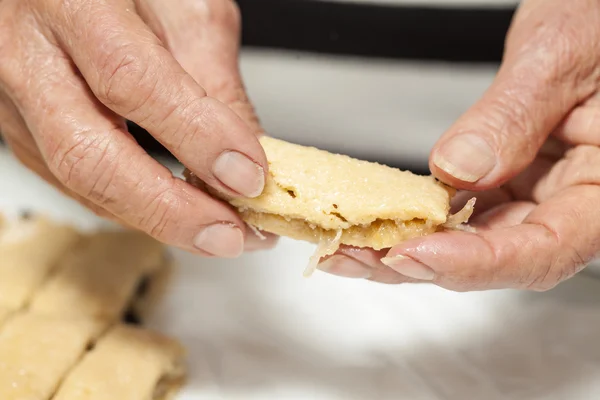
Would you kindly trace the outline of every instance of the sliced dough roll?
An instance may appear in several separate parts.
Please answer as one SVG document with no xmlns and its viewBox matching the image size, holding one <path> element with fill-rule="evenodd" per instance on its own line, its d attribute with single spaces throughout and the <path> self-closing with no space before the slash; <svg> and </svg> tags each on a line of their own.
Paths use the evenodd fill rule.
<svg viewBox="0 0 600 400">
<path fill-rule="evenodd" d="M 1 306 L 0 307 L 0 329 L 4 323 L 8 318 L 11 314 L 11 310 L 8 309 L 8 308 Z"/>
<path fill-rule="evenodd" d="M 127 311 L 129 315 L 135 321 L 142 322 L 150 315 L 167 293 L 172 279 L 176 264 L 174 257 L 167 253 L 165 253 L 161 267 L 145 278 L 139 284 L 133 299 Z"/>
<path fill-rule="evenodd" d="M 69 370 L 73 367 L 89 346 L 106 327 L 102 322 L 85 319 L 58 318 L 43 316 L 28 313 L 15 315 L 8 320 L 3 327 L 0 334 L 0 400 L 49 400 Z"/>
<path fill-rule="evenodd" d="M 447 221 L 451 199 L 455 191 L 430 176 L 420 176 L 379 164 L 355 159 L 344 155 L 334 154 L 314 148 L 297 145 L 264 136 L 260 141 L 266 153 L 269 164 L 269 171 L 264 192 L 258 198 L 224 198 L 237 208 L 246 222 L 260 230 L 316 243 L 337 238 L 337 243 L 379 249 L 390 247 L 402 241 L 434 232 Z M 188 181 L 197 186 L 202 186 L 196 177 L 187 172 Z M 222 194 L 212 193 L 222 198 Z"/>
<path fill-rule="evenodd" d="M 87 316 L 115 321 L 121 318 L 136 296 L 136 290 L 142 280 L 156 272 L 163 265 L 165 249 L 163 245 L 143 233 L 128 231 L 121 232 L 101 232 L 87 236 L 70 252 L 61 261 L 60 267 L 40 289 L 32 299 L 30 309 L 34 312 L 50 315 L 75 316 Z"/>
<path fill-rule="evenodd" d="M 56 266 L 59 260 L 79 239 L 79 235 L 74 228 L 53 223 L 41 217 L 23 219 L 16 221 L 7 221 L 0 232 L 0 304 L 11 309 L 16 310 L 25 306 L 35 292 Z"/>
<path fill-rule="evenodd" d="M 175 341 L 159 334 L 124 325 L 120 325 L 110 330 L 73 370 L 62 384 L 53 400 L 163 400 L 171 398 L 183 382 L 183 348 Z"/>
</svg>

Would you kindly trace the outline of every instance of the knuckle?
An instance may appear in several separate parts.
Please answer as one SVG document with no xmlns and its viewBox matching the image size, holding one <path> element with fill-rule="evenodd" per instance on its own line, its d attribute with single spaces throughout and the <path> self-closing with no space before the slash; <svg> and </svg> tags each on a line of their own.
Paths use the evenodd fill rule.
<svg viewBox="0 0 600 400">
<path fill-rule="evenodd" d="M 579 252 L 575 246 L 565 243 L 564 236 L 556 232 L 567 232 L 559 227 L 554 227 L 544 224 L 537 224 L 546 231 L 546 236 L 553 239 L 552 247 L 561 250 L 547 260 L 536 263 L 533 259 L 531 270 L 525 281 L 526 283 L 525 287 L 530 290 L 542 292 L 547 291 L 552 289 L 561 282 L 575 275 L 587 262 L 585 258 Z"/>
<path fill-rule="evenodd" d="M 217 112 L 207 97 L 196 98 L 181 106 L 177 110 L 173 110 L 167 117 L 163 119 L 165 127 L 170 127 L 168 132 L 164 130 L 161 135 L 167 138 L 169 147 L 175 152 L 180 152 L 188 147 L 197 147 L 197 143 L 207 143 L 204 147 L 205 150 L 211 146 L 211 136 L 217 132 L 217 126 L 214 126 Z M 169 123 L 169 120 L 174 118 L 175 113 L 179 122 L 175 124 Z"/>
<path fill-rule="evenodd" d="M 543 81 L 547 85 L 564 85 L 574 82 L 580 82 L 593 75 L 597 68 L 596 56 L 598 49 L 598 7 L 597 2 L 578 2 L 571 7 L 564 7 L 558 12 L 552 7 L 529 13 L 523 18 L 519 18 L 518 29 L 508 35 L 507 49 L 529 66 L 534 66 L 539 81 Z M 528 21 L 519 21 L 526 18 Z"/>
<path fill-rule="evenodd" d="M 533 124 L 535 120 L 531 114 L 527 105 L 521 99 L 521 94 L 513 91 L 508 93 L 505 97 L 497 98 L 494 104 L 497 114 L 501 117 L 495 123 L 495 128 L 500 134 L 500 140 L 510 143 L 503 143 L 504 145 L 513 144 L 515 139 L 519 139 L 520 145 L 536 147 L 532 142 L 532 134 L 537 133 Z"/>
<path fill-rule="evenodd" d="M 585 38 L 570 26 L 560 26 L 547 40 L 545 45 L 540 47 L 539 51 L 544 51 L 537 56 L 539 63 L 538 71 L 541 83 L 549 87 L 563 86 L 567 86 L 576 91 L 581 90 L 581 83 L 586 81 L 594 72 L 597 68 L 596 61 L 592 54 L 595 49 L 587 43 Z M 586 93 L 586 97 L 590 94 Z"/>
<path fill-rule="evenodd" d="M 94 135 L 87 132 L 82 132 L 62 140 L 50 154 L 49 168 L 62 184 L 84 197 L 89 199 L 97 204 L 105 204 L 110 201 L 107 189 L 113 180 L 115 172 L 115 163 L 110 161 L 108 156 L 110 143 L 107 139 L 110 135 Z"/>
<path fill-rule="evenodd" d="M 172 187 L 167 187 L 157 191 L 150 196 L 142 207 L 141 217 L 138 222 L 138 226 L 152 236 L 156 238 L 163 238 L 177 226 L 177 216 L 181 207 L 181 198 L 177 195 L 176 190 Z"/>
<path fill-rule="evenodd" d="M 600 166 L 600 148 L 595 146 L 581 145 L 570 149 L 565 153 L 564 157 L 555 164 L 541 180 L 536 183 L 534 193 L 535 200 L 540 202 L 546 200 L 555 194 L 567 188 L 579 185 L 600 185 L 600 171 L 596 168 L 590 168 L 590 166 Z M 587 197 L 581 197 L 577 203 L 577 208 L 582 210 L 584 206 L 594 210 L 593 200 L 588 200 L 588 197 L 592 199 L 596 198 L 597 194 L 592 194 Z"/>
<path fill-rule="evenodd" d="M 494 98 L 488 103 L 489 107 L 480 123 L 484 131 L 490 132 L 487 136 L 492 145 L 508 159 L 521 159 L 524 154 L 531 160 L 535 157 L 543 141 L 543 136 L 539 134 L 540 130 L 536 125 L 537 118 L 531 112 L 527 102 L 523 100 L 520 92 L 506 89 L 501 91 L 501 95 Z"/>
<path fill-rule="evenodd" d="M 539 292 L 544 292 L 549 290 L 555 287 L 559 282 L 558 276 L 556 276 L 555 270 L 555 263 L 547 263 L 533 269 L 528 278 L 525 287 L 528 290 Z"/>
<path fill-rule="evenodd" d="M 572 277 L 580 270 L 582 265 L 585 265 L 577 254 L 572 254 L 564 257 L 560 257 L 550 263 L 545 265 L 535 278 L 528 284 L 526 288 L 533 291 L 540 292 L 548 291 L 556 287 L 560 283 Z"/>
<path fill-rule="evenodd" d="M 117 107 L 120 113 L 128 115 L 134 113 L 146 104 L 152 96 L 154 88 L 150 71 L 150 65 L 148 53 L 144 54 L 138 50 L 138 46 L 133 44 L 121 44 L 110 50 L 101 62 L 97 84 L 96 95 L 101 102 L 110 107 Z"/>
</svg>

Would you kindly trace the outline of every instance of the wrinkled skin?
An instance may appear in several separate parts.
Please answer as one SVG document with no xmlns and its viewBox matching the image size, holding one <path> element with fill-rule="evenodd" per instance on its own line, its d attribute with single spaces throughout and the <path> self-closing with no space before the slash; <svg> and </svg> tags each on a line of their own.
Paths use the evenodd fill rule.
<svg viewBox="0 0 600 400">
<path fill-rule="evenodd" d="M 522 3 L 508 35 L 503 63 L 495 81 L 483 97 L 446 132 L 432 150 L 430 161 L 431 171 L 441 180 L 464 191 L 455 201 L 455 206 L 461 207 L 469 197 L 476 195 L 478 201 L 472 222 L 478 229 L 478 233 L 446 232 L 408 241 L 387 251 L 344 249 L 324 262 L 320 268 L 341 275 L 359 276 L 359 270 L 369 279 L 385 283 L 428 282 L 453 290 L 462 291 L 508 288 L 547 290 L 581 270 L 600 251 L 600 85 L 600 0 L 529 0 Z M 469 141 L 453 144 L 466 137 Z"/>
<path fill-rule="evenodd" d="M 166 243 L 207 256 L 235 257 L 243 251 L 273 246 L 275 237 L 261 242 L 230 208 L 177 178 L 143 151 L 127 132 L 125 118 L 132 120 L 146 129 L 208 185 L 232 195 L 254 196 L 261 192 L 268 166 L 257 136 L 261 131 L 253 110 L 246 96 L 238 70 L 240 16 L 235 4 L 228 0 L 1 0 L 0 5 L 0 128 L 6 140 L 20 161 L 45 179 L 99 214 L 144 231 Z"/>
</svg>

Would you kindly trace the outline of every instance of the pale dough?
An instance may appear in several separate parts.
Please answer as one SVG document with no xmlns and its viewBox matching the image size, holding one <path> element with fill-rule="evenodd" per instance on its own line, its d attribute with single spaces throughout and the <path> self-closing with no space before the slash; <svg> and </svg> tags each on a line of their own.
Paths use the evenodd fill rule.
<svg viewBox="0 0 600 400">
<path fill-rule="evenodd" d="M 4 323 L 9 317 L 11 314 L 11 310 L 8 309 L 8 308 L 1 306 L 0 307 L 0 329 Z"/>
<path fill-rule="evenodd" d="M 35 219 L 6 222 L 0 232 L 0 305 L 15 310 L 22 308 L 26 305 L 30 298 L 57 265 L 59 260 L 77 241 L 79 236 L 74 228 L 53 223 L 43 218 L 35 218 Z"/>
<path fill-rule="evenodd" d="M 110 331 L 105 337 L 101 339 L 93 350 L 89 352 L 64 381 L 53 400 L 162 400 L 170 398 L 183 382 L 183 349 L 177 342 L 159 334 L 129 326 L 119 325 Z"/>
<path fill-rule="evenodd" d="M 0 332 L 0 400 L 49 400 L 66 374 L 83 354 L 88 346 L 106 327 L 104 323 L 87 319 L 54 318 L 29 314 L 16 314 L 7 321 Z"/>
<path fill-rule="evenodd" d="M 154 272 L 162 266 L 164 249 L 163 245 L 145 234 L 131 231 L 122 232 L 102 232 L 87 236 L 68 254 L 64 257 L 58 270 L 40 289 L 32 299 L 30 309 L 35 312 L 52 315 L 85 316 L 115 320 L 121 317 L 134 298 L 136 289 L 142 279 Z"/>
<path fill-rule="evenodd" d="M 143 290 L 135 294 L 129 309 L 134 315 L 142 320 L 149 316 L 154 309 L 167 293 L 176 264 L 175 259 L 165 253 L 161 267 L 145 279 L 142 286 Z"/>
</svg>

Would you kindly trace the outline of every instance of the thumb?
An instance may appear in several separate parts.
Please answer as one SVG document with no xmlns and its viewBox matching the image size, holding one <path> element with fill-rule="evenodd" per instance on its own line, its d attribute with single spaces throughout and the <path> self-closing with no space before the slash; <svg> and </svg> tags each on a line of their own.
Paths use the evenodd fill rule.
<svg viewBox="0 0 600 400">
<path fill-rule="evenodd" d="M 594 53 L 593 40 L 585 40 L 590 34 L 582 20 L 586 10 L 582 13 L 566 12 L 563 0 L 542 2 L 526 2 L 517 15 L 508 36 L 503 63 L 495 80 L 483 97 L 470 109 L 445 133 L 434 147 L 430 157 L 430 167 L 434 175 L 446 183 L 459 189 L 484 190 L 500 186 L 520 173 L 531 163 L 548 136 L 574 106 L 594 91 L 589 83 L 592 69 L 589 54 Z"/>
<path fill-rule="evenodd" d="M 227 105 L 235 112 L 258 134 L 261 130 L 255 111 L 246 93 L 239 68 L 239 56 L 241 25 L 241 16 L 236 3 L 231 0 L 179 0 L 172 2 L 162 0 L 138 1 L 136 3 L 138 11 L 151 27 L 163 40 L 173 55 L 182 66 L 206 91 L 208 95 Z"/>
</svg>

